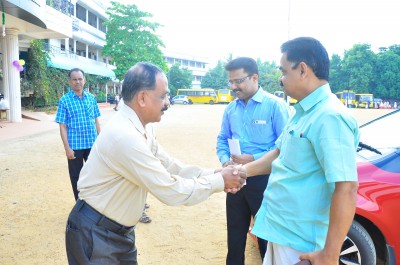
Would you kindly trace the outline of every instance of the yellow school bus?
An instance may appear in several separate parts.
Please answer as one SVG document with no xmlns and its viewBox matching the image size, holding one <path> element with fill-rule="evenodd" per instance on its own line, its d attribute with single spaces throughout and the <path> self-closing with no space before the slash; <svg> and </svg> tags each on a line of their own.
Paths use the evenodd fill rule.
<svg viewBox="0 0 400 265">
<path fill-rule="evenodd" d="M 289 97 L 282 91 L 276 91 L 275 90 L 274 95 L 289 103 L 289 105 L 293 105 L 297 103 L 297 100 L 293 98 Z"/>
<path fill-rule="evenodd" d="M 213 104 L 218 102 L 217 95 L 214 89 L 208 88 L 201 88 L 197 89 L 178 89 L 177 91 L 177 95 L 186 95 L 189 101 L 189 104 L 198 103 L 204 103 Z"/>
<path fill-rule="evenodd" d="M 235 93 L 231 90 L 227 88 L 223 88 L 225 89 L 218 89 L 217 92 L 217 99 L 218 103 L 228 103 L 232 101 L 236 98 Z"/>
<path fill-rule="evenodd" d="M 355 92 L 351 90 L 343 90 L 345 91 L 335 93 L 335 94 L 340 101 L 345 105 L 348 107 L 355 107 L 356 105 L 356 103 Z"/>
<path fill-rule="evenodd" d="M 374 108 L 374 101 L 373 94 L 361 93 L 363 94 L 357 94 L 355 95 L 356 105 L 359 108 Z"/>
</svg>

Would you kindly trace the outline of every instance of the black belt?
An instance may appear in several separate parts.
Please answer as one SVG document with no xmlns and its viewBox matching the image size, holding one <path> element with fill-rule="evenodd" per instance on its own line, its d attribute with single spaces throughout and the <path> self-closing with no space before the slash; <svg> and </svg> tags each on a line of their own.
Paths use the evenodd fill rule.
<svg viewBox="0 0 400 265">
<path fill-rule="evenodd" d="M 80 212 L 87 217 L 93 221 L 99 226 L 101 226 L 110 231 L 118 234 L 125 235 L 133 231 L 135 227 L 136 226 L 124 226 L 110 219 L 97 211 L 85 202 L 85 201 L 78 199 L 75 208 L 78 212 Z"/>
</svg>

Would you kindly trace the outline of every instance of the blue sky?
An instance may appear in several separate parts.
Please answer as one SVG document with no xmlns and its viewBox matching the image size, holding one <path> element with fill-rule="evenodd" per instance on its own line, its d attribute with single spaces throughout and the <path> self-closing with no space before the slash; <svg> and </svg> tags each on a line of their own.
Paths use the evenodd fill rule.
<svg viewBox="0 0 400 265">
<path fill-rule="evenodd" d="M 118 0 L 126 4 L 136 4 L 139 9 L 153 14 L 153 20 L 163 25 L 157 33 L 165 43 L 167 50 L 208 58 L 211 64 L 220 59 L 225 59 L 232 52 L 233 57 L 242 56 L 248 56 L 265 60 L 278 62 L 280 57 L 279 45 L 289 38 L 301 36 L 311 36 L 320 40 L 325 46 L 330 54 L 335 53 L 340 55 L 357 43 L 369 43 L 376 52 L 378 47 L 400 44 L 400 1 L 394 0 L 283 0 L 251 0 L 241 1 L 207 0 Z"/>
</svg>

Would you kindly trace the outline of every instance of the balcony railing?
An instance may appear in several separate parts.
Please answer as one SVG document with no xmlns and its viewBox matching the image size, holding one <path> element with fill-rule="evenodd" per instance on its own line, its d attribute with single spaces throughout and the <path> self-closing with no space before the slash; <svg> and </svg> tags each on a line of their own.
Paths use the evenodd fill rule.
<svg viewBox="0 0 400 265">
<path fill-rule="evenodd" d="M 46 0 L 46 4 L 51 7 L 61 12 L 66 15 L 71 16 L 74 14 L 74 6 L 71 2 L 70 0 Z"/>
</svg>

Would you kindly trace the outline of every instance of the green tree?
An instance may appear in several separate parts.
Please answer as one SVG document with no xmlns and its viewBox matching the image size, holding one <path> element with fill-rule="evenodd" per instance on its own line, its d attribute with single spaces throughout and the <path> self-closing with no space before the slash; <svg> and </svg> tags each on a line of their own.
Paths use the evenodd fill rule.
<svg viewBox="0 0 400 265">
<path fill-rule="evenodd" d="M 280 90 L 280 83 L 279 81 L 280 73 L 275 62 L 270 62 L 268 61 L 262 62 L 261 59 L 257 59 L 257 63 L 259 72 L 259 84 L 264 90 L 269 92 L 272 93 L 276 91 Z"/>
<path fill-rule="evenodd" d="M 329 82 L 332 92 L 334 93 L 345 90 L 348 88 L 347 76 L 345 74 L 342 69 L 342 61 L 339 55 L 335 54 L 333 54 L 330 61 L 330 67 Z"/>
<path fill-rule="evenodd" d="M 180 68 L 180 64 L 176 63 L 170 69 L 167 74 L 168 77 L 170 93 L 172 96 L 176 95 L 176 90 L 180 88 L 191 88 L 192 84 L 193 76 L 191 71 L 186 68 Z"/>
<path fill-rule="evenodd" d="M 29 85 L 34 92 L 34 106 L 43 106 L 57 103 L 58 97 L 57 90 L 53 88 L 53 84 L 50 85 L 49 68 L 47 67 L 47 63 L 50 59 L 48 52 L 45 48 L 44 41 L 42 40 L 30 40 L 30 47 L 28 55 L 28 63 L 29 67 L 28 69 L 27 76 L 29 81 Z"/>
<path fill-rule="evenodd" d="M 106 11 L 110 19 L 103 24 L 107 26 L 106 41 L 106 45 L 103 47 L 102 54 L 106 56 L 110 56 L 117 66 L 117 69 L 114 71 L 118 79 L 123 80 L 124 75 L 130 67 L 138 62 L 147 61 L 157 65 L 166 72 L 168 68 L 163 58 L 160 48 L 165 47 L 162 41 L 155 33 L 160 24 L 155 22 L 147 21 L 153 16 L 149 13 L 145 12 L 139 10 L 136 5 L 125 5 L 112 1 L 112 6 Z"/>
<path fill-rule="evenodd" d="M 201 82 L 201 87 L 204 88 L 211 88 L 216 89 L 225 88 L 227 87 L 228 75 L 224 68 L 226 63 L 220 60 L 219 60 L 214 68 L 210 69 L 202 79 Z"/>
<path fill-rule="evenodd" d="M 372 92 L 372 88 L 375 87 L 374 79 L 375 75 L 374 70 L 375 68 L 377 55 L 371 50 L 369 44 L 355 44 L 349 51 L 345 51 L 343 60 L 342 65 L 343 76 L 347 77 L 347 89 L 351 89 L 357 92 L 361 92 L 365 93 Z"/>
<path fill-rule="evenodd" d="M 400 53 L 397 54 L 391 50 L 387 50 L 387 51 L 379 53 L 376 65 L 376 78 L 376 96 L 383 98 L 400 99 L 400 89 L 399 85 L 400 77 Z"/>
</svg>

